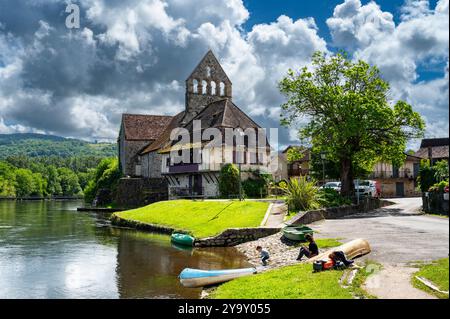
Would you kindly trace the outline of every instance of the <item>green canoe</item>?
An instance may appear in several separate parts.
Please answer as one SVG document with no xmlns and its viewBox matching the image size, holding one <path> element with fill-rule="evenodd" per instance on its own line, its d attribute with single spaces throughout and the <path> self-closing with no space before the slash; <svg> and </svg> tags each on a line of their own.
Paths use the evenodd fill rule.
<svg viewBox="0 0 450 319">
<path fill-rule="evenodd" d="M 185 234 L 178 233 L 174 233 L 171 237 L 171 241 L 176 244 L 184 246 L 188 246 L 192 247 L 194 244 L 195 238 L 189 235 Z"/>
<path fill-rule="evenodd" d="M 313 234 L 314 231 L 310 228 L 306 226 L 285 226 L 287 227 L 283 228 L 283 233 L 284 237 L 290 240 L 295 241 L 305 241 L 305 235 L 308 234 Z"/>
</svg>

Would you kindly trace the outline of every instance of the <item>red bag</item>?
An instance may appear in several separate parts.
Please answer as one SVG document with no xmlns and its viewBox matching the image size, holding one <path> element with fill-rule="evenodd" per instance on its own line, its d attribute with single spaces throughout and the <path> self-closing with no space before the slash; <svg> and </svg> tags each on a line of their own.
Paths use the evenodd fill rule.
<svg viewBox="0 0 450 319">
<path fill-rule="evenodd" d="M 333 269 L 333 268 L 335 264 L 335 263 L 332 259 L 328 259 L 324 264 L 323 262 L 323 270 L 326 270 Z"/>
</svg>

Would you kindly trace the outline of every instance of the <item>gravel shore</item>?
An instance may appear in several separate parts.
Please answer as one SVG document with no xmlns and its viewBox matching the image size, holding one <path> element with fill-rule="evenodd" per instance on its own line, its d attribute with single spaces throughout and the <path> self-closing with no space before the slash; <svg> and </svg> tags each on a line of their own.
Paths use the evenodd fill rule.
<svg viewBox="0 0 450 319">
<path fill-rule="evenodd" d="M 236 247 L 239 251 L 247 256 L 249 262 L 260 270 L 261 265 L 260 256 L 256 249 L 257 245 L 262 247 L 269 252 L 270 258 L 267 266 L 262 269 L 267 270 L 300 263 L 296 259 L 298 255 L 299 249 L 291 242 L 286 241 L 283 237 L 281 232 L 276 234 L 254 241 L 241 244 Z"/>
</svg>

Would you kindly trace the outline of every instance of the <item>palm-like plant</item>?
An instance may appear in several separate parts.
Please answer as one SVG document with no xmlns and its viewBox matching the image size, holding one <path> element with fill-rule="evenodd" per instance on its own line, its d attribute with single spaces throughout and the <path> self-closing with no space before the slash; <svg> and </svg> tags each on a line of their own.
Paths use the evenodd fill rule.
<svg viewBox="0 0 450 319">
<path fill-rule="evenodd" d="M 319 208 L 320 206 L 318 199 L 318 189 L 316 186 L 315 182 L 306 180 L 306 177 L 301 176 L 299 179 L 291 178 L 290 180 L 283 189 L 286 196 L 286 201 L 290 209 L 295 211 L 315 209 Z"/>
</svg>

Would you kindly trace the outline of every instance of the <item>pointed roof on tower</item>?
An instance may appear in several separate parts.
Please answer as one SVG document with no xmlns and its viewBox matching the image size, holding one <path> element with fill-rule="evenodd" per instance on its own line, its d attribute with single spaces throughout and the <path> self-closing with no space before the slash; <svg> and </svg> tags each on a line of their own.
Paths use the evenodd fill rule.
<svg viewBox="0 0 450 319">
<path fill-rule="evenodd" d="M 208 67 L 211 67 L 212 74 L 209 77 L 219 79 L 222 81 L 227 82 L 230 84 L 232 83 L 222 67 L 220 63 L 216 57 L 211 49 L 210 49 L 195 68 L 186 81 L 193 78 L 199 79 L 203 79 L 207 75 L 206 71 Z"/>
</svg>

